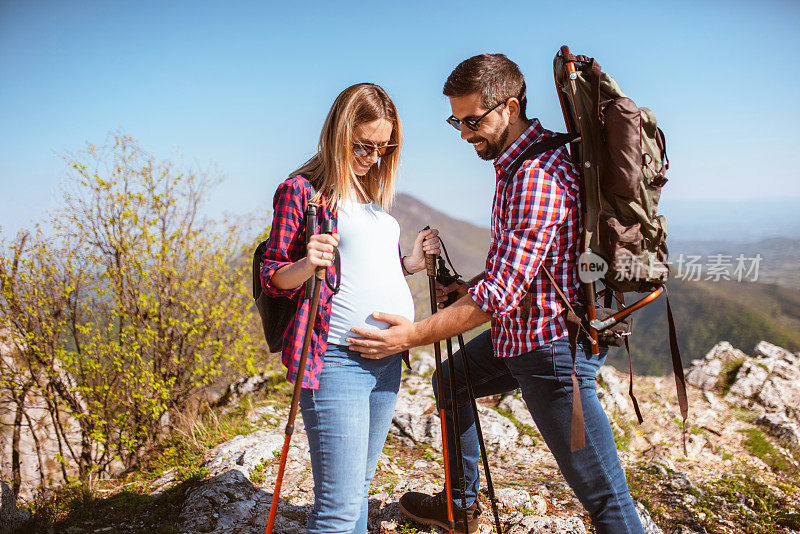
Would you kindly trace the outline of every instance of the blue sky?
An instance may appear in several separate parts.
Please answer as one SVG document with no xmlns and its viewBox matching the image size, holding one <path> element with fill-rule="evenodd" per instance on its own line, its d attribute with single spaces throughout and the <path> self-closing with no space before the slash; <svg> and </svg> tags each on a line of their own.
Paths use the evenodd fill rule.
<svg viewBox="0 0 800 534">
<path fill-rule="evenodd" d="M 800 199 L 800 182 L 795 160 L 800 142 L 800 73 L 795 64 L 800 52 L 800 3 L 791 1 L 595 2 L 399 2 L 395 3 L 343 2 L 63 2 L 1 0 L 0 11 L 0 226 L 8 233 L 28 226 L 55 205 L 65 172 L 58 153 L 79 150 L 87 140 L 98 143 L 119 127 L 157 155 L 167 157 L 178 147 L 188 160 L 216 164 L 228 177 L 211 198 L 212 213 L 269 211 L 275 186 L 313 153 L 324 117 L 336 94 L 351 83 L 370 81 L 383 85 L 397 103 L 405 133 L 399 188 L 458 218 L 488 221 L 494 179 L 491 165 L 476 158 L 473 151 L 443 120 L 450 112 L 440 87 L 457 62 L 479 52 L 503 52 L 520 65 L 529 86 L 529 115 L 538 117 L 551 129 L 564 129 L 552 81 L 552 57 L 562 43 L 596 58 L 638 105 L 653 108 L 667 137 L 671 166 L 663 203 L 717 199 L 741 202 Z"/>
</svg>

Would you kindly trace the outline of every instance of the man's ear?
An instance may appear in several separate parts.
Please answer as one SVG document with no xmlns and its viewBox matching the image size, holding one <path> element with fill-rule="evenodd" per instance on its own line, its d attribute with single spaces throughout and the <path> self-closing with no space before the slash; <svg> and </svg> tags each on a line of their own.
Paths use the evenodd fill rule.
<svg viewBox="0 0 800 534">
<path fill-rule="evenodd" d="M 516 97 L 512 97 L 507 100 L 506 104 L 506 108 L 509 114 L 509 124 L 512 125 L 518 121 L 520 117 L 520 105 L 519 101 Z"/>
</svg>

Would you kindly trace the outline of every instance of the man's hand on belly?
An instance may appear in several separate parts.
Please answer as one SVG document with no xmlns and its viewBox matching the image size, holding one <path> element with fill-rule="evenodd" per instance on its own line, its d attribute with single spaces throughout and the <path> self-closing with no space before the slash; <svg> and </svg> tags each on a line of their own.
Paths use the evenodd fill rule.
<svg viewBox="0 0 800 534">
<path fill-rule="evenodd" d="M 358 337 L 349 337 L 345 340 L 350 344 L 350 349 L 361 353 L 364 358 L 379 359 L 408 349 L 414 346 L 411 342 L 414 324 L 403 316 L 377 312 L 371 315 L 377 320 L 387 323 L 389 328 L 378 330 L 353 327 L 350 331 Z"/>
<path fill-rule="evenodd" d="M 388 323 L 390 327 L 384 330 L 372 330 L 352 327 L 351 332 L 360 337 L 351 337 L 345 338 L 351 350 L 361 352 L 364 357 L 373 358 L 381 358 L 414 347 L 427 344 L 465 332 L 490 320 L 491 316 L 486 313 L 472 300 L 471 296 L 467 294 L 447 308 L 419 322 L 413 323 L 401 316 L 383 313 L 372 314 L 374 318 Z"/>
</svg>

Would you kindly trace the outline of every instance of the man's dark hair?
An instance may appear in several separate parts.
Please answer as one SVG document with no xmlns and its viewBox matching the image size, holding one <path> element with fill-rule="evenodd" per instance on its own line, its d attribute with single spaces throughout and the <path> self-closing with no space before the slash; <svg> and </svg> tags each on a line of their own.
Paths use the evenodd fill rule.
<svg viewBox="0 0 800 534">
<path fill-rule="evenodd" d="M 510 60 L 503 54 L 480 54 L 472 57 L 460 63 L 452 72 L 444 84 L 443 92 L 446 97 L 458 97 L 476 93 L 480 93 L 483 106 L 488 109 L 512 97 L 516 97 L 520 103 L 520 117 L 526 120 L 526 87 L 524 78 L 517 64 Z"/>
</svg>

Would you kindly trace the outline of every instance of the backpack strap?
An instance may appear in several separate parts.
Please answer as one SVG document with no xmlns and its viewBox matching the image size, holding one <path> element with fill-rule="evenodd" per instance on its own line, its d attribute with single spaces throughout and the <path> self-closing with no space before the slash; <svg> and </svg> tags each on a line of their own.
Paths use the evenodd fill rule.
<svg viewBox="0 0 800 534">
<path fill-rule="evenodd" d="M 576 372 L 577 346 L 577 341 L 581 328 L 588 334 L 580 318 L 577 314 L 564 293 L 547 268 L 543 264 L 539 267 L 545 274 L 561 299 L 565 304 L 568 310 L 566 317 L 569 343 L 572 359 L 572 371 L 571 375 L 572 385 L 572 406 L 571 429 L 571 453 L 585 447 L 585 425 L 580 394 L 580 387 Z"/>
<path fill-rule="evenodd" d="M 534 144 L 521 153 L 509 168 L 508 173 L 508 177 L 513 177 L 525 161 L 553 149 L 563 146 L 579 137 L 578 133 L 557 133 L 557 134 L 544 140 Z"/>
<path fill-rule="evenodd" d="M 673 368 L 676 384 L 676 391 L 681 414 L 683 419 L 683 430 L 682 434 L 684 455 L 687 455 L 686 444 L 686 423 L 688 415 L 688 405 L 685 381 L 685 377 L 678 344 L 674 321 L 668 294 L 664 285 L 667 308 L 667 315 L 669 330 L 669 339 Z"/>
<path fill-rule="evenodd" d="M 629 359 L 629 395 L 632 401 L 635 413 L 639 424 L 643 424 L 643 418 L 636 398 L 634 394 L 633 385 L 633 380 L 632 359 L 630 350 L 628 337 L 626 335 L 624 342 Z M 620 292 L 615 292 L 615 295 L 618 301 L 618 304 L 624 307 L 625 305 L 624 293 Z M 612 294 L 609 289 L 607 295 Z"/>
<path fill-rule="evenodd" d="M 252 291 L 253 299 L 257 301 L 263 290 L 261 283 L 260 273 L 261 267 L 266 251 L 268 241 L 268 237 L 258 245 L 254 253 L 252 272 Z M 310 199 L 316 194 L 316 190 L 312 182 L 306 178 L 309 183 L 311 190 Z M 308 233 L 306 233 L 306 244 L 308 239 Z M 303 219 L 305 225 L 305 216 Z"/>
</svg>

